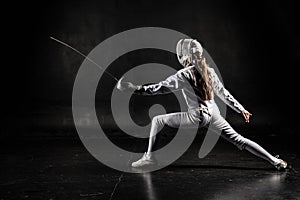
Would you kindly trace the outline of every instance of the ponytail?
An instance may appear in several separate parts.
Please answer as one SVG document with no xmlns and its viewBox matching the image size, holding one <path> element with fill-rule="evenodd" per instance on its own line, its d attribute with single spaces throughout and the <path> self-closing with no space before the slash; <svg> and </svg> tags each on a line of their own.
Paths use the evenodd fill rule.
<svg viewBox="0 0 300 200">
<path fill-rule="evenodd" d="M 194 57 L 193 59 L 195 62 L 195 68 L 193 68 L 193 72 L 196 80 L 195 85 L 197 89 L 199 89 L 201 97 L 204 100 L 211 100 L 213 97 L 212 81 L 208 69 L 208 65 L 205 58 L 202 58 L 200 54 L 197 53 L 192 56 Z"/>
</svg>

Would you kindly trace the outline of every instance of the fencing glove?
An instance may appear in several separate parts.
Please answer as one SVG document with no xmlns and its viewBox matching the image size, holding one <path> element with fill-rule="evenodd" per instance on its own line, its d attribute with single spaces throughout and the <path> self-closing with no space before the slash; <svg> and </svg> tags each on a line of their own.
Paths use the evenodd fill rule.
<svg viewBox="0 0 300 200">
<path fill-rule="evenodd" d="M 130 82 L 126 82 L 122 81 L 124 77 L 121 77 L 118 82 L 117 85 L 117 89 L 119 89 L 121 91 L 132 91 L 139 90 L 143 87 L 140 85 L 136 85 Z"/>
</svg>

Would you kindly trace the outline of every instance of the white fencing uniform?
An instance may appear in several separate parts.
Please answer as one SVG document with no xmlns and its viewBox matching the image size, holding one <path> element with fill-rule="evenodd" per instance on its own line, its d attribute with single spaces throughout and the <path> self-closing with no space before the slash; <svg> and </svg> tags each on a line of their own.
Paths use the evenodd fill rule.
<svg viewBox="0 0 300 200">
<path fill-rule="evenodd" d="M 181 90 L 188 107 L 188 112 L 179 112 L 160 115 L 153 117 L 151 127 L 147 154 L 151 155 L 152 148 L 158 131 L 166 124 L 171 127 L 178 128 L 179 126 L 189 128 L 198 128 L 196 121 L 198 121 L 200 127 L 207 126 L 210 122 L 210 128 L 220 131 L 222 137 L 235 145 L 241 150 L 246 149 L 252 153 L 268 161 L 272 164 L 279 163 L 278 159 L 270 154 L 256 143 L 238 134 L 222 116 L 214 100 L 204 100 L 198 95 L 195 96 L 195 92 L 190 90 L 192 85 L 194 87 L 195 77 L 191 70 L 196 66 L 190 66 L 180 70 L 175 74 L 168 77 L 167 79 L 156 84 L 146 85 L 141 86 L 138 90 L 135 91 L 135 94 L 146 95 L 157 95 L 169 93 L 177 90 Z M 213 91 L 214 95 L 216 95 L 228 105 L 237 112 L 240 113 L 244 108 L 230 93 L 229 91 L 225 89 L 222 83 L 219 79 L 213 68 L 207 67 L 212 81 Z"/>
</svg>

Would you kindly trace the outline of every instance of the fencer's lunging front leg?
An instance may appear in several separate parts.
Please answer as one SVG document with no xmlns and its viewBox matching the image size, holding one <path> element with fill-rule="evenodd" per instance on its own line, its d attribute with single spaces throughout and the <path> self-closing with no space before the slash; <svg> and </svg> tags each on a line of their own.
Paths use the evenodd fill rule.
<svg viewBox="0 0 300 200">
<path fill-rule="evenodd" d="M 156 134 L 162 129 L 164 125 L 167 125 L 173 128 L 183 127 L 189 127 L 189 128 L 198 126 L 196 122 L 195 124 L 195 121 L 200 119 L 195 119 L 195 116 L 190 112 L 175 112 L 177 113 L 172 113 L 161 115 L 160 115 L 153 117 L 151 127 L 148 146 L 147 155 L 151 155 L 153 145 L 154 145 L 156 138 Z"/>
<path fill-rule="evenodd" d="M 155 116 L 152 120 L 150 133 L 148 147 L 147 151 L 147 155 L 151 155 L 152 149 L 154 145 L 156 139 L 156 135 L 163 127 L 166 124 L 172 127 L 176 127 L 175 128 L 180 126 L 180 118 L 181 118 L 179 113 L 172 113 L 172 115 L 168 114 Z"/>
<path fill-rule="evenodd" d="M 147 155 L 150 155 L 152 151 L 152 148 L 154 144 L 156 139 L 156 135 L 159 131 L 163 125 L 161 122 L 161 120 L 157 117 L 159 116 L 155 116 L 152 120 L 150 133 L 148 147 L 147 151 Z"/>
</svg>

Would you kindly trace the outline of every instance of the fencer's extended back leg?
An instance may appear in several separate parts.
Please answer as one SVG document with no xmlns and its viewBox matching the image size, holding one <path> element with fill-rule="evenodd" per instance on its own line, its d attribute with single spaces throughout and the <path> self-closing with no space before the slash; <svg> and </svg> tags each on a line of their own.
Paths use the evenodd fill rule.
<svg viewBox="0 0 300 200">
<path fill-rule="evenodd" d="M 269 153 L 262 147 L 258 144 L 249 139 L 244 137 L 235 131 L 227 121 L 220 115 L 218 116 L 214 116 L 212 123 L 212 128 L 217 134 L 221 134 L 221 137 L 225 139 L 230 142 L 236 146 L 241 150 L 245 149 L 251 153 L 269 162 L 273 165 L 279 162 L 279 159 L 273 156 Z"/>
</svg>

